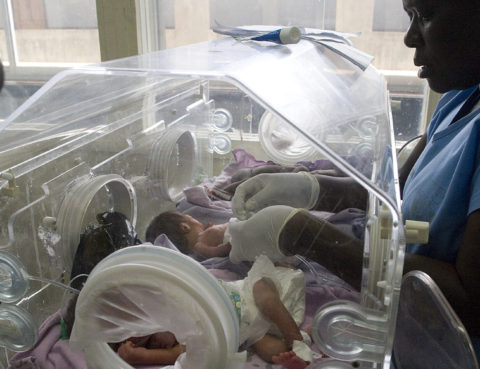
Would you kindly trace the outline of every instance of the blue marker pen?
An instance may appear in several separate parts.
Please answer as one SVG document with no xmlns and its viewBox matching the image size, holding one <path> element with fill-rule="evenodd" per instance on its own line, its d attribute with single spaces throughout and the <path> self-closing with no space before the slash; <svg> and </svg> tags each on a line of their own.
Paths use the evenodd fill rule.
<svg viewBox="0 0 480 369">
<path fill-rule="evenodd" d="M 252 40 L 259 41 L 266 41 L 273 42 L 281 44 L 291 44 L 298 43 L 301 38 L 301 30 L 297 27 L 287 27 L 270 32 L 257 36 L 249 38 Z"/>
</svg>

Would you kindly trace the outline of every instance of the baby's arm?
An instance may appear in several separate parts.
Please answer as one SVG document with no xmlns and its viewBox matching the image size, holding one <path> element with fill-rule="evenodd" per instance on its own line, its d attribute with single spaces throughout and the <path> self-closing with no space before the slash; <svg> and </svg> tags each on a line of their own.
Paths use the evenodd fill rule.
<svg viewBox="0 0 480 369">
<path fill-rule="evenodd" d="M 144 347 L 135 347 L 131 341 L 127 341 L 122 343 L 118 349 L 118 355 L 126 362 L 131 365 L 163 365 L 174 364 L 180 354 L 185 352 L 185 345 L 178 344 L 170 348 L 162 349 L 148 349 Z"/>
<path fill-rule="evenodd" d="M 201 242 L 198 242 L 193 246 L 192 250 L 194 253 L 203 257 L 207 258 L 228 256 L 231 249 L 231 244 L 227 242 L 216 246 L 209 246 Z"/>
</svg>

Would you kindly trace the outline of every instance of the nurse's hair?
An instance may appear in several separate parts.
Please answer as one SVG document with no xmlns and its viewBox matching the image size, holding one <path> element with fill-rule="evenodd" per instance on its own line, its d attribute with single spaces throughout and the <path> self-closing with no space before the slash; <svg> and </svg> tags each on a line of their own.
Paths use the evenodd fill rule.
<svg viewBox="0 0 480 369">
<path fill-rule="evenodd" d="M 184 216 L 181 212 L 175 211 L 167 211 L 158 215 L 151 221 L 146 230 L 146 241 L 153 243 L 158 236 L 164 233 L 169 239 L 181 252 L 186 254 L 190 253 L 188 241 L 185 233 L 179 225 L 186 220 Z"/>
</svg>

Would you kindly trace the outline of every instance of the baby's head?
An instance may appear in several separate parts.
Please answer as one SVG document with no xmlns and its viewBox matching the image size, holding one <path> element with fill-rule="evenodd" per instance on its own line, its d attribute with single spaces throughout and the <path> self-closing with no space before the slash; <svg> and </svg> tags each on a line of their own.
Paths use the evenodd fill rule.
<svg viewBox="0 0 480 369">
<path fill-rule="evenodd" d="M 153 243 L 160 234 L 165 234 L 181 252 L 186 254 L 190 253 L 191 248 L 194 244 L 200 232 L 204 230 L 204 225 L 197 220 L 190 216 L 177 211 L 166 211 L 155 217 L 150 223 L 146 231 L 146 241 Z"/>
</svg>

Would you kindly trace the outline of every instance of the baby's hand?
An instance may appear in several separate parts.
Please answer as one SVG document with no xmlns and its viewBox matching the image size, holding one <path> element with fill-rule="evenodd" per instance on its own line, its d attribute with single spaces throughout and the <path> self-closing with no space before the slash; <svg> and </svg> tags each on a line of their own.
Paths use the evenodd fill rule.
<svg viewBox="0 0 480 369">
<path fill-rule="evenodd" d="M 174 353 L 178 356 L 183 353 L 186 352 L 186 346 L 181 344 L 178 344 L 176 345 L 170 349 Z"/>
<path fill-rule="evenodd" d="M 135 347 L 132 341 L 126 341 L 120 345 L 117 352 L 120 357 L 126 362 L 130 364 L 134 364 L 139 363 L 146 353 L 147 349 L 143 347 Z"/>
</svg>

